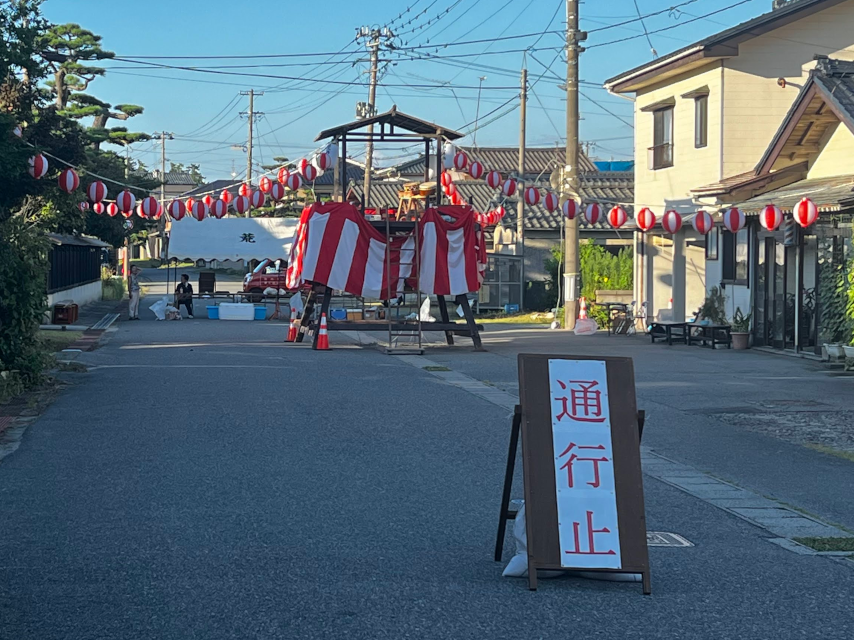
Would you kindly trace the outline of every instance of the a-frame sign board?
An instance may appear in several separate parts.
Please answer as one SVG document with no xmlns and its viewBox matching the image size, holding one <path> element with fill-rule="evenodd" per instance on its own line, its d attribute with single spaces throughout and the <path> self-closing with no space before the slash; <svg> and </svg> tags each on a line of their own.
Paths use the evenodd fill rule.
<svg viewBox="0 0 854 640">
<path fill-rule="evenodd" d="M 520 354 L 518 358 L 520 387 L 522 450 L 528 550 L 529 589 L 537 589 L 537 569 L 553 570 L 600 571 L 642 574 L 644 594 L 651 591 L 639 442 L 638 416 L 635 393 L 633 364 L 630 358 L 560 355 Z"/>
</svg>

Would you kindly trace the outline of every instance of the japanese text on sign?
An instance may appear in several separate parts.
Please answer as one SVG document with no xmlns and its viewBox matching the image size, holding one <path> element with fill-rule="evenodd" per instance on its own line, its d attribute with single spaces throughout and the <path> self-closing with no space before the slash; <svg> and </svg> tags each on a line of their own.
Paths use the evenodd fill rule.
<svg viewBox="0 0 854 640">
<path fill-rule="evenodd" d="M 621 568 L 620 548 L 606 365 L 605 361 L 549 359 L 552 434 L 553 438 L 559 538 L 561 547 L 561 565 L 570 568 Z"/>
</svg>

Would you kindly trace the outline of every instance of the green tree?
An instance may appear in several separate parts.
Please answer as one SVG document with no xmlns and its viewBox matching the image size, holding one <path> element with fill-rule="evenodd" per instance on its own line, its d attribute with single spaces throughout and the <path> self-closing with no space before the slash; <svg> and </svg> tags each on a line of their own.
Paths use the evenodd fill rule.
<svg viewBox="0 0 854 640">
<path fill-rule="evenodd" d="M 113 58 L 116 54 L 101 48 L 101 37 L 77 24 L 69 23 L 62 25 L 54 25 L 44 32 L 39 38 L 37 45 L 42 57 L 47 63 L 53 74 L 53 80 L 47 84 L 54 90 L 56 107 L 65 110 L 72 92 L 85 92 L 94 79 L 105 74 L 105 68 L 86 63 Z"/>
</svg>

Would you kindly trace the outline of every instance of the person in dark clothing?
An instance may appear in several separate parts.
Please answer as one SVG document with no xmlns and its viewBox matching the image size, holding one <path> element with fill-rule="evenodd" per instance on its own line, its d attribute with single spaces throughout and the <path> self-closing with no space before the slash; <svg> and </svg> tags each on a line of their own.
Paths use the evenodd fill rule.
<svg viewBox="0 0 854 640">
<path fill-rule="evenodd" d="M 193 313 L 193 302 L 192 298 L 193 294 L 193 288 L 189 281 L 189 276 L 186 274 L 182 274 L 181 281 L 177 286 L 175 292 L 175 306 L 180 311 L 180 307 L 182 304 L 187 308 L 188 316 L 190 319 L 194 318 Z"/>
</svg>

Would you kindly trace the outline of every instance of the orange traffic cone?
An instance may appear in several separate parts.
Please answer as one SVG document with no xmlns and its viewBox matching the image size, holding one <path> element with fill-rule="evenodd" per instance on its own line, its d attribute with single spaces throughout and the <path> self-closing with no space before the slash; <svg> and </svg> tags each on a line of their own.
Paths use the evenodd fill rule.
<svg viewBox="0 0 854 640">
<path fill-rule="evenodd" d="M 579 301 L 580 302 L 579 311 L 579 319 L 586 319 L 588 318 L 586 298 L 582 296 Z"/>
<path fill-rule="evenodd" d="M 321 318 L 319 333 L 317 338 L 316 350 L 328 350 L 330 349 L 329 345 L 327 325 L 326 314 L 324 313 Z"/>
<path fill-rule="evenodd" d="M 291 311 L 290 323 L 288 332 L 286 342 L 295 342 L 296 340 L 298 331 L 297 326 L 296 312 L 293 308 Z"/>
</svg>

